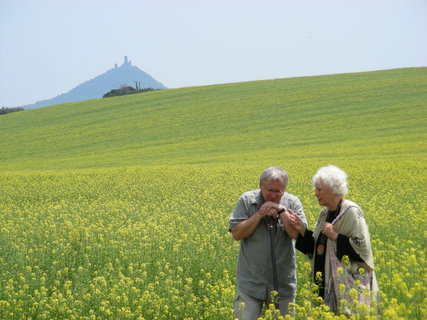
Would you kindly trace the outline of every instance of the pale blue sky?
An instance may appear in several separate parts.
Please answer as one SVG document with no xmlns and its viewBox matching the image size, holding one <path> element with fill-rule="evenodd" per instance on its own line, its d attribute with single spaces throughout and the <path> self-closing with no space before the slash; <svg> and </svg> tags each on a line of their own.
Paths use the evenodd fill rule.
<svg viewBox="0 0 427 320">
<path fill-rule="evenodd" d="M 0 0 L 0 107 L 22 106 L 59 95 L 123 62 L 123 56 L 128 56 L 132 63 L 149 74 L 169 88 L 302 76 L 390 69 L 394 68 L 427 66 L 427 0 L 421 0 L 280 0 L 139 0 Z"/>
</svg>

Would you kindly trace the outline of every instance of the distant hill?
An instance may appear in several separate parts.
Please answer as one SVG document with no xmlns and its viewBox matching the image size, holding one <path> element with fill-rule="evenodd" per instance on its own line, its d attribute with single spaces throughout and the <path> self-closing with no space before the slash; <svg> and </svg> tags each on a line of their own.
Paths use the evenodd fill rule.
<svg viewBox="0 0 427 320">
<path fill-rule="evenodd" d="M 118 67 L 117 65 L 113 68 L 89 81 L 84 82 L 68 92 L 57 96 L 53 98 L 37 102 L 33 104 L 22 106 L 25 109 L 30 109 L 58 104 L 62 103 L 82 101 L 91 99 L 102 98 L 103 95 L 111 90 L 120 88 L 123 85 L 135 87 L 135 82 L 138 82 L 141 89 L 147 88 L 160 89 L 167 89 L 164 85 L 137 67 L 132 65 L 126 56 L 122 65 Z"/>
<path fill-rule="evenodd" d="M 372 72 L 282 79 L 152 91 L 145 93 L 59 105 L 7 114 L 0 117 L 0 171 L 14 169 L 60 169 L 163 165 L 216 164 L 232 163 L 238 165 L 263 161 L 262 166 L 285 161 L 307 161 L 311 159 L 319 163 L 336 163 L 336 159 L 412 159 L 425 160 L 427 153 L 426 142 L 427 136 L 427 67 Z"/>
</svg>

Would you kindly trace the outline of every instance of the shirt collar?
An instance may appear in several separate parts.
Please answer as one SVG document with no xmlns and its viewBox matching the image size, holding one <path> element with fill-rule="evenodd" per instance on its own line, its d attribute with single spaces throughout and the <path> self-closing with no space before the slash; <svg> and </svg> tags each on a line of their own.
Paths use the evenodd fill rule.
<svg viewBox="0 0 427 320">
<path fill-rule="evenodd" d="M 264 203 L 265 202 L 262 195 L 261 189 L 256 189 L 251 195 L 250 199 L 250 203 L 253 205 L 260 205 Z"/>
</svg>

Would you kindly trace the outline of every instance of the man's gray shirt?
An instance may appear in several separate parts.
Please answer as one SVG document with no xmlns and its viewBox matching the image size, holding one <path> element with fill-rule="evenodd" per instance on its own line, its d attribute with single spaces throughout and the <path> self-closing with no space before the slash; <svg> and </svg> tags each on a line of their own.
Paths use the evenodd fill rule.
<svg viewBox="0 0 427 320">
<path fill-rule="evenodd" d="M 240 247 L 238 259 L 236 278 L 238 290 L 252 297 L 266 301 L 273 288 L 273 273 L 270 234 L 271 229 L 275 251 L 275 257 L 276 261 L 279 298 L 295 296 L 296 287 L 296 265 L 294 244 L 292 240 L 288 235 L 279 225 L 278 220 L 268 217 L 264 217 L 260 222 L 252 234 L 244 239 L 240 240 Z M 264 201 L 260 188 L 257 190 L 249 191 L 241 195 L 229 221 L 229 230 L 258 212 Z M 286 209 L 291 209 L 302 218 L 306 225 L 306 220 L 302 205 L 298 198 L 288 193 L 284 193 L 279 203 Z M 268 222 L 273 225 L 273 228 L 268 227 Z"/>
</svg>

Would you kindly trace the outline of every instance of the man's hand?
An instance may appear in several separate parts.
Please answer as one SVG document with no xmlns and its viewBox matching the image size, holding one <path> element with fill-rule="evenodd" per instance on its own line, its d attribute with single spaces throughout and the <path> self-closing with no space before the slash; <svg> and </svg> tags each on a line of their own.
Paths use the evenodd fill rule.
<svg viewBox="0 0 427 320">
<path fill-rule="evenodd" d="M 269 201 L 267 201 L 261 206 L 259 211 L 257 213 L 263 216 L 270 216 L 275 217 L 275 216 L 277 213 L 282 207 L 280 204 Z"/>
</svg>

